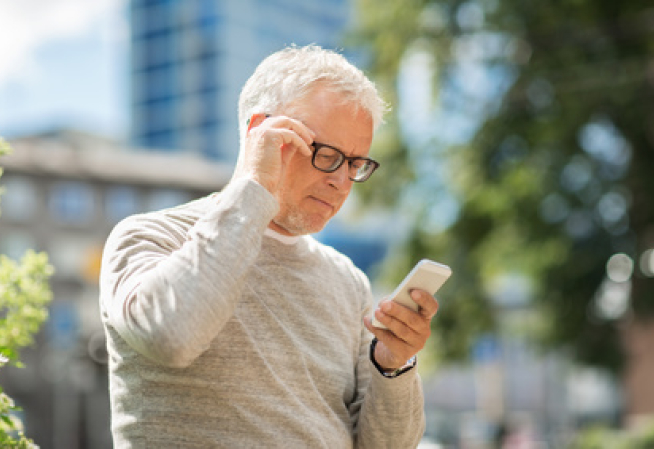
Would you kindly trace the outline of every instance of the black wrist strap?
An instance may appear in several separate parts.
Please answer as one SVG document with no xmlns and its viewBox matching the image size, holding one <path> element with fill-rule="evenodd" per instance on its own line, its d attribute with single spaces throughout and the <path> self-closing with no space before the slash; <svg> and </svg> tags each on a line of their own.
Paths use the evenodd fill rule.
<svg viewBox="0 0 654 449">
<path fill-rule="evenodd" d="M 374 356 L 376 346 L 379 340 L 375 337 L 372 341 L 370 345 L 370 352 L 369 356 L 371 361 L 376 368 L 384 377 L 389 378 L 395 378 L 409 371 L 415 367 L 417 363 L 417 360 L 415 356 L 410 359 L 405 365 L 391 372 L 386 372 L 377 362 Z"/>
</svg>

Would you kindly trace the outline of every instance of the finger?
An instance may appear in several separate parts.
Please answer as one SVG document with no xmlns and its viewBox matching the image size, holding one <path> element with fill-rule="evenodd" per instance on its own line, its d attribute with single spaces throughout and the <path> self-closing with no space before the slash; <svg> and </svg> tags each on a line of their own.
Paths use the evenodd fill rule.
<svg viewBox="0 0 654 449">
<path fill-rule="evenodd" d="M 439 304 L 435 297 L 427 292 L 423 290 L 417 289 L 413 289 L 410 293 L 411 297 L 416 303 L 419 307 L 419 311 L 421 315 L 430 320 L 435 316 L 438 310 Z"/>
<path fill-rule="evenodd" d="M 419 313 L 403 305 L 391 300 L 381 301 L 379 309 L 381 313 L 392 319 L 401 323 L 415 332 L 422 333 L 426 331 L 430 326 L 430 319 L 419 311 Z"/>
<path fill-rule="evenodd" d="M 417 351 L 400 339 L 395 336 L 391 331 L 378 328 L 372 325 L 372 320 L 368 317 L 364 317 L 364 326 L 379 340 L 378 349 L 385 346 L 385 350 L 381 358 L 379 353 L 374 354 L 378 363 L 386 368 L 399 367 L 414 355 Z"/>
<path fill-rule="evenodd" d="M 383 333 L 384 332 L 389 332 L 385 330 L 377 327 L 372 324 L 372 320 L 371 318 L 367 316 L 363 318 L 364 325 L 373 335 L 379 339 Z"/>
<path fill-rule="evenodd" d="M 397 337 L 391 330 L 375 327 L 372 323 L 372 319 L 368 317 L 364 317 L 364 325 L 379 341 L 384 343 L 388 348 L 392 348 L 392 353 L 398 353 L 400 359 L 402 353 L 408 352 L 407 349 L 408 346 L 406 342 Z"/>
<path fill-rule="evenodd" d="M 387 328 L 386 329 L 377 327 L 373 324 L 371 317 L 364 317 L 363 321 L 366 328 L 374 335 L 381 340 L 385 340 L 389 338 L 394 338 L 392 339 L 400 340 L 393 332 L 391 329 Z M 388 321 L 389 325 L 392 321 Z"/>
<path fill-rule="evenodd" d="M 310 146 L 313 142 L 315 138 L 315 133 L 300 121 L 295 119 L 283 116 L 274 116 L 267 120 L 269 126 L 272 128 L 289 130 L 297 135 L 304 143 L 304 145 L 298 145 L 298 149 L 300 149 L 302 153 L 308 156 L 312 156 L 312 152 Z"/>
<path fill-rule="evenodd" d="M 278 144 L 282 154 L 282 159 L 285 166 L 297 150 L 302 154 L 310 156 L 312 154 L 310 148 L 302 138 L 298 134 L 291 130 L 285 129 L 274 130 L 278 133 L 278 137 L 282 139 Z"/>
<path fill-rule="evenodd" d="M 309 151 L 306 142 L 294 131 L 288 128 L 266 127 L 260 126 L 257 130 L 256 137 L 253 137 L 261 149 L 264 149 L 280 151 L 283 160 L 286 161 L 294 152 L 298 150 L 302 152 Z"/>
<path fill-rule="evenodd" d="M 375 312 L 375 316 L 380 322 L 386 326 L 389 332 L 402 341 L 412 346 L 418 344 L 422 339 L 421 334 L 425 334 L 429 332 L 428 320 L 426 320 L 417 313 L 399 304 L 389 301 L 380 306 Z"/>
</svg>

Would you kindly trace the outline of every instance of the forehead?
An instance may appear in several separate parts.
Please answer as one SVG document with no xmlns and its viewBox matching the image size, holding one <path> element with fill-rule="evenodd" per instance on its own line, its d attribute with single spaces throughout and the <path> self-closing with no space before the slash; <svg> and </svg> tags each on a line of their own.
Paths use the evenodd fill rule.
<svg viewBox="0 0 654 449">
<path fill-rule="evenodd" d="M 285 109 L 285 113 L 301 121 L 315 133 L 317 142 L 323 143 L 337 148 L 348 155 L 367 155 L 373 136 L 373 121 L 370 113 L 345 95 L 323 88 L 315 88 Z"/>
</svg>

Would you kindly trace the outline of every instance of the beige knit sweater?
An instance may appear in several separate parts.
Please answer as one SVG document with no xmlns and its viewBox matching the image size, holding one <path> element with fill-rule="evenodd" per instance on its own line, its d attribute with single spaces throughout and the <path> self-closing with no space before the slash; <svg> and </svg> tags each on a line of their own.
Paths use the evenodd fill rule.
<svg viewBox="0 0 654 449">
<path fill-rule="evenodd" d="M 421 383 L 415 369 L 393 380 L 382 377 L 368 360 L 371 337 L 361 320 L 371 310 L 372 300 L 367 278 L 347 258 L 309 236 L 282 240 L 265 235 L 267 226 L 279 209 L 275 198 L 253 181 L 237 181 L 222 192 L 172 209 L 127 218 L 114 229 L 106 244 L 101 277 L 101 311 L 108 341 L 113 437 L 116 448 L 412 448 L 418 444 L 425 426 Z"/>
</svg>

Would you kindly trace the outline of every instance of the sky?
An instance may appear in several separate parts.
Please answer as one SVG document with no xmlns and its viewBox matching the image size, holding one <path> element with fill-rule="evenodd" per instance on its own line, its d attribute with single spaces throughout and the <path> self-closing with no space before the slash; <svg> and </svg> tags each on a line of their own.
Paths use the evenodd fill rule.
<svg viewBox="0 0 654 449">
<path fill-rule="evenodd" d="M 8 138 L 58 127 L 69 127 L 98 133 L 109 137 L 124 138 L 127 132 L 128 118 L 128 27 L 125 0 L 0 0 L 0 136 Z"/>
</svg>

